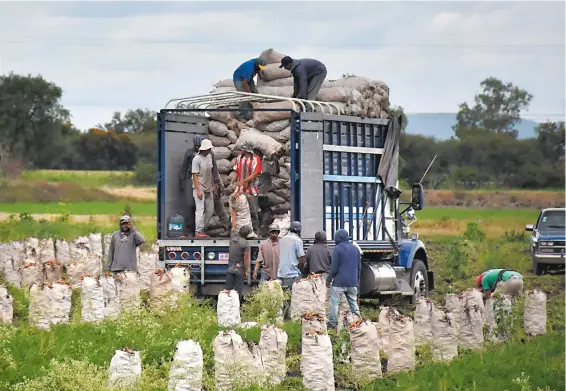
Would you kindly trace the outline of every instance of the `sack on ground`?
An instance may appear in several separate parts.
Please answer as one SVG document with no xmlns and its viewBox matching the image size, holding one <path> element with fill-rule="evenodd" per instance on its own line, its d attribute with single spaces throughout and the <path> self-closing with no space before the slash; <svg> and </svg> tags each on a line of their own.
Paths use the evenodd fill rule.
<svg viewBox="0 0 566 391">
<path fill-rule="evenodd" d="M 78 261 L 70 260 L 65 266 L 67 277 L 70 283 L 73 288 L 78 288 L 82 286 L 82 276 L 86 274 L 86 266 L 84 261 Z"/>
<path fill-rule="evenodd" d="M 152 273 L 155 271 L 157 265 L 158 257 L 156 253 L 147 251 L 140 251 L 137 268 L 138 282 L 140 289 L 147 290 L 150 288 L 150 281 Z"/>
<path fill-rule="evenodd" d="M 387 373 L 393 373 L 406 370 L 414 370 L 415 366 L 415 349 L 414 326 L 411 318 L 401 315 L 396 315 L 390 311 L 388 312 L 389 320 L 389 345 L 387 349 L 388 358 L 387 367 Z"/>
<path fill-rule="evenodd" d="M 103 255 L 102 234 L 100 233 L 92 233 L 88 235 L 90 251 L 92 253 L 98 254 L 101 258 Z"/>
<path fill-rule="evenodd" d="M 301 318 L 304 314 L 311 313 L 324 314 L 326 305 L 326 283 L 322 277 L 314 278 L 308 278 L 301 279 L 295 282 L 292 287 L 292 291 L 290 309 L 290 314 L 292 319 L 297 320 Z"/>
<path fill-rule="evenodd" d="M 482 348 L 484 343 L 483 328 L 485 321 L 483 308 L 475 304 L 466 304 L 464 300 L 460 317 L 458 339 L 459 348 L 464 349 L 472 349 L 474 350 Z"/>
<path fill-rule="evenodd" d="M 86 276 L 83 280 L 82 284 L 81 297 L 82 306 L 81 319 L 84 322 L 100 322 L 104 320 L 105 316 L 104 293 L 102 285 L 98 279 Z"/>
<path fill-rule="evenodd" d="M 70 250 L 69 245 L 67 241 L 61 239 L 57 239 L 55 243 L 56 259 L 60 264 L 64 265 L 69 261 L 70 257 Z"/>
<path fill-rule="evenodd" d="M 150 279 L 150 304 L 151 308 L 155 310 L 164 306 L 167 306 L 170 302 L 171 293 L 172 289 L 172 279 L 170 271 L 166 271 L 162 269 L 157 269 L 151 274 Z"/>
<path fill-rule="evenodd" d="M 68 323 L 70 314 L 71 304 L 71 296 L 72 292 L 71 287 L 65 284 L 58 283 L 54 283 L 51 287 L 47 285 L 33 285 L 30 290 L 29 318 L 30 324 L 39 328 L 47 329 L 52 325 L 64 323 Z"/>
<path fill-rule="evenodd" d="M 432 343 L 432 313 L 434 309 L 434 304 L 430 300 L 423 298 L 419 298 L 416 304 L 414 319 L 415 340 L 416 346 L 424 345 Z"/>
<path fill-rule="evenodd" d="M 203 366 L 203 353 L 199 343 L 192 340 L 178 341 L 169 374 L 168 391 L 202 391 Z"/>
<path fill-rule="evenodd" d="M 13 299 L 11 295 L 10 296 L 6 287 L 0 284 L 0 324 L 12 324 L 13 316 Z"/>
<path fill-rule="evenodd" d="M 101 255 L 92 252 L 88 253 L 84 267 L 84 274 L 96 277 L 99 277 L 102 273 L 102 262 Z"/>
<path fill-rule="evenodd" d="M 217 307 L 217 313 L 218 325 L 221 327 L 234 327 L 240 324 L 241 321 L 240 316 L 240 305 L 239 296 L 238 292 L 234 290 L 228 291 L 223 290 L 219 293 Z"/>
<path fill-rule="evenodd" d="M 452 294 L 446 294 L 445 299 L 445 303 L 444 307 L 451 312 L 458 334 L 459 332 L 459 324 L 461 316 L 462 306 L 462 299 L 460 295 L 451 293 Z"/>
<path fill-rule="evenodd" d="M 257 149 L 265 155 L 270 156 L 275 153 L 282 149 L 282 145 L 278 142 L 269 136 L 256 129 L 250 128 L 241 132 L 236 144 L 236 148 L 240 148 L 244 143 L 251 143 L 255 149 Z"/>
<path fill-rule="evenodd" d="M 485 304 L 484 311 L 485 322 L 488 327 L 488 339 L 493 342 L 502 342 L 508 339 L 511 328 L 512 319 L 511 315 L 512 311 L 512 301 L 510 296 L 501 294 L 498 294 L 487 299 Z"/>
<path fill-rule="evenodd" d="M 302 333 L 302 340 L 301 359 L 300 370 L 302 375 L 305 388 L 315 391 L 335 391 L 334 383 L 333 356 L 332 346 L 330 338 L 327 334 L 309 333 Z"/>
<path fill-rule="evenodd" d="M 458 356 L 458 339 L 456 325 L 453 318 L 453 314 L 449 310 L 441 308 L 434 307 L 432 311 L 431 321 L 432 329 L 432 349 L 434 358 L 438 360 L 450 360 Z"/>
<path fill-rule="evenodd" d="M 45 265 L 47 262 L 56 261 L 55 248 L 54 243 L 52 239 L 43 239 L 39 241 L 39 260 L 41 265 Z"/>
<path fill-rule="evenodd" d="M 360 321 L 349 325 L 349 330 L 351 350 L 351 359 L 354 375 L 357 381 L 360 382 L 376 379 L 382 376 L 379 348 L 379 335 L 376 327 L 371 321 Z"/>
<path fill-rule="evenodd" d="M 43 274 L 41 266 L 36 259 L 25 259 L 24 262 L 23 267 L 20 274 L 21 282 L 22 287 L 30 287 L 35 284 L 40 284 L 43 279 Z"/>
<path fill-rule="evenodd" d="M 3 266 L 2 270 L 4 277 L 5 281 L 10 284 L 17 287 L 21 287 L 21 283 L 20 268 L 22 265 L 20 258 L 20 254 L 22 245 L 18 242 L 12 242 L 4 245 L 2 250 Z"/>
<path fill-rule="evenodd" d="M 54 282 L 63 278 L 63 268 L 61 264 L 54 259 L 49 261 L 44 264 L 44 282 Z"/>
<path fill-rule="evenodd" d="M 115 277 L 119 300 L 120 306 L 120 310 L 125 310 L 136 309 L 140 307 L 140 287 L 137 280 L 137 274 L 134 272 L 121 272 Z"/>
<path fill-rule="evenodd" d="M 189 286 L 190 274 L 187 268 L 181 266 L 170 268 L 172 283 L 171 290 L 177 292 L 183 292 L 188 290 Z"/>
<path fill-rule="evenodd" d="M 263 366 L 267 376 L 268 376 L 267 381 L 269 385 L 275 385 L 279 384 L 285 379 L 287 370 L 286 363 L 286 350 L 288 339 L 287 333 L 283 330 L 273 325 L 263 325 L 260 337 L 259 348 L 263 362 Z"/>
<path fill-rule="evenodd" d="M 140 353 L 137 351 L 132 351 L 128 348 L 123 350 L 116 350 L 114 355 L 111 360 L 109 368 L 110 375 L 108 385 L 109 388 L 116 387 L 123 389 L 134 389 L 136 385 L 141 379 L 142 367 Z"/>
<path fill-rule="evenodd" d="M 327 333 L 327 324 L 325 316 L 321 313 L 304 313 L 301 318 L 301 322 L 302 330 L 303 334 L 308 333 L 312 334 L 321 333 Z"/>
<path fill-rule="evenodd" d="M 394 316 L 399 316 L 400 314 L 396 309 L 385 306 L 381 306 L 378 318 L 378 333 L 380 337 L 381 344 L 380 349 L 384 351 L 387 355 L 390 342 L 390 319 Z"/>
<path fill-rule="evenodd" d="M 546 293 L 536 290 L 525 292 L 524 312 L 524 316 L 523 320 L 525 333 L 531 335 L 541 335 L 546 334 L 546 323 L 547 315 L 546 308 L 547 298 Z"/>
<path fill-rule="evenodd" d="M 107 275 L 99 279 L 103 289 L 104 303 L 104 318 L 113 318 L 118 317 L 120 313 L 120 301 L 118 291 L 117 282 L 113 275 Z"/>
</svg>

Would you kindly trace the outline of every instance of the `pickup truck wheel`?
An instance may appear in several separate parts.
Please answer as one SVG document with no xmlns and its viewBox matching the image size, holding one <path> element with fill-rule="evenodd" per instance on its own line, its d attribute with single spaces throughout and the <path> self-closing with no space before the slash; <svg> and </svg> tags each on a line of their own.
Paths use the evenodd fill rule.
<svg viewBox="0 0 566 391">
<path fill-rule="evenodd" d="M 535 275 L 539 276 L 543 274 L 546 268 L 544 264 L 542 264 L 538 263 L 533 257 L 532 264 L 532 270 Z"/>
<path fill-rule="evenodd" d="M 428 287 L 427 270 L 425 265 L 423 261 L 419 259 L 414 259 L 413 261 L 411 273 L 411 287 L 413 290 L 412 303 L 416 303 L 419 298 L 428 296 Z"/>
</svg>

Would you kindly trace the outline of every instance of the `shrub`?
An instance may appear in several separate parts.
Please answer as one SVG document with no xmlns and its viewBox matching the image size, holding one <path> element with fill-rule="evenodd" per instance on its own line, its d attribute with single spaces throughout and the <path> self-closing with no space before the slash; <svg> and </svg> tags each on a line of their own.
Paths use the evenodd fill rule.
<svg viewBox="0 0 566 391">
<path fill-rule="evenodd" d="M 141 185 L 150 185 L 155 184 L 156 178 L 156 164 L 147 162 L 142 162 L 134 165 L 134 183 Z"/>
</svg>

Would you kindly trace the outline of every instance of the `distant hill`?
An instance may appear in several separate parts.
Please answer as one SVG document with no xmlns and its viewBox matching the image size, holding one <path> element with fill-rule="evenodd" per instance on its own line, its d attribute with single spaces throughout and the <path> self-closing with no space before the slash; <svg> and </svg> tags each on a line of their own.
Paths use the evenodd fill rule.
<svg viewBox="0 0 566 391">
<path fill-rule="evenodd" d="M 456 113 L 418 113 L 416 114 L 407 114 L 408 124 L 406 131 L 411 134 L 418 134 L 426 136 L 433 136 L 439 139 L 448 139 L 454 135 L 454 133 L 451 127 L 456 123 Z M 519 138 L 531 138 L 536 136 L 535 127 L 539 124 L 536 122 L 528 119 L 524 119 L 517 125 L 517 129 L 519 132 Z"/>
</svg>

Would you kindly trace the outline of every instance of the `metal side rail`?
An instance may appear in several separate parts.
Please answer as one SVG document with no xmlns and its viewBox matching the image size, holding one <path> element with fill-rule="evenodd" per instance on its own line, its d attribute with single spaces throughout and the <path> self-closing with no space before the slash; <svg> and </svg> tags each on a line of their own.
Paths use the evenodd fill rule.
<svg viewBox="0 0 566 391">
<path fill-rule="evenodd" d="M 342 114 L 340 108 L 335 103 L 308 100 L 286 97 L 270 95 L 250 93 L 235 91 L 229 92 L 213 93 L 205 95 L 172 99 L 166 103 L 165 109 L 168 109 L 170 105 L 178 109 L 194 109 L 198 110 L 196 115 L 204 115 L 203 109 L 214 109 L 233 106 L 237 106 L 240 103 L 259 103 L 290 102 L 293 106 L 293 111 L 297 111 L 305 112 L 307 106 L 313 111 L 318 111 L 324 114 Z"/>
</svg>

